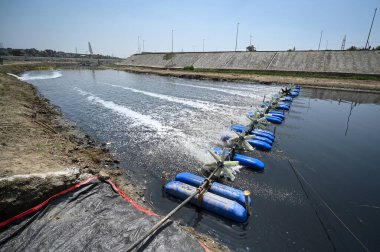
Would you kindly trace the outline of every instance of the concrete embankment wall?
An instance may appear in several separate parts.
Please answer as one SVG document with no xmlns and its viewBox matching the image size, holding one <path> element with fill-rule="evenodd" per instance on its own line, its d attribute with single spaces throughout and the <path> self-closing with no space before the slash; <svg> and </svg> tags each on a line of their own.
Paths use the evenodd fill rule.
<svg viewBox="0 0 380 252">
<path fill-rule="evenodd" d="M 227 69 L 280 71 L 303 72 L 330 73 L 369 74 L 380 74 L 380 51 L 298 51 L 286 52 L 283 51 L 279 52 L 205 52 L 183 53 L 174 53 L 174 57 L 164 60 L 166 53 L 146 53 L 133 55 L 126 59 L 122 64 L 133 66 L 139 66 L 165 68 L 182 68 L 186 66 L 194 66 L 194 68 L 213 69 Z"/>
</svg>

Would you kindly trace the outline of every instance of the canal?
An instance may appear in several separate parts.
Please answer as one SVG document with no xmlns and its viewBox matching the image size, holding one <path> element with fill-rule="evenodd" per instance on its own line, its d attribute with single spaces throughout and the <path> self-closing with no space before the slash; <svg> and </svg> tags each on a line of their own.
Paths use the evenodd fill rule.
<svg viewBox="0 0 380 252">
<path fill-rule="evenodd" d="M 225 182 L 233 187 L 251 190 L 253 213 L 246 223 L 238 224 L 205 211 L 201 211 L 191 206 L 185 206 L 174 218 L 198 231 L 207 234 L 236 251 L 306 250 L 311 251 L 354 251 L 363 250 L 363 245 L 374 251 L 380 247 L 380 132 L 380 94 L 374 94 L 306 88 L 301 88 L 300 96 L 295 98 L 283 124 L 276 129 L 276 141 L 271 152 L 267 153 L 256 151 L 250 155 L 263 161 L 266 166 L 265 171 L 260 173 L 241 167 L 236 174 L 236 182 Z M 180 202 L 163 194 L 161 188 L 161 173 L 166 170 L 172 179 L 177 173 L 184 171 L 200 174 L 202 165 L 213 160 L 206 150 L 221 143 L 221 135 L 232 134 L 229 130 L 230 123 L 249 123 L 244 115 L 259 105 L 265 96 L 278 92 L 283 85 L 264 85 L 255 83 L 218 82 L 202 80 L 192 80 L 131 73 L 111 70 L 63 70 L 59 71 L 33 71 L 22 74 L 22 79 L 36 86 L 42 95 L 60 108 L 64 116 L 97 140 L 105 143 L 130 178 L 145 188 L 145 200 L 156 212 L 164 216 Z"/>
</svg>

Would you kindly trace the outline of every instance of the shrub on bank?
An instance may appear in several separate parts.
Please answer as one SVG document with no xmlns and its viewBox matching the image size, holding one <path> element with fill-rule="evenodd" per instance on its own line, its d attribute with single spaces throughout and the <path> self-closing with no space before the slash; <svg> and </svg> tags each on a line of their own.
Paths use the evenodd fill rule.
<svg viewBox="0 0 380 252">
<path fill-rule="evenodd" d="M 163 56 L 163 60 L 169 60 L 175 57 L 175 54 L 173 53 L 167 53 Z"/>
<path fill-rule="evenodd" d="M 194 69 L 193 65 L 189 66 L 186 66 L 182 69 L 185 70 L 190 71 L 194 71 Z"/>
</svg>

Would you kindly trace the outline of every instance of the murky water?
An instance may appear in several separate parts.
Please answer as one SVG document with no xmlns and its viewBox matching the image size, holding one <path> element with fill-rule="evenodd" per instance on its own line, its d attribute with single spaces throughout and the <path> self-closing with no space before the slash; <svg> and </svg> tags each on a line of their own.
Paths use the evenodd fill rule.
<svg viewBox="0 0 380 252">
<path fill-rule="evenodd" d="M 182 222 L 214 237 L 234 250 L 254 250 L 258 251 L 291 250 L 327 251 L 331 250 L 350 251 L 362 250 L 362 244 L 371 250 L 380 248 L 380 149 L 378 145 L 380 141 L 380 95 L 350 92 L 319 90 L 302 88 L 300 97 L 295 99 L 283 125 L 277 128 L 276 143 L 271 153 L 256 152 L 252 154 L 266 163 L 265 172 L 259 174 L 242 167 L 233 186 L 252 191 L 254 213 L 245 224 L 237 224 L 204 211 L 200 211 L 190 206 L 184 208 L 175 216 Z M 139 75 L 116 71 L 65 70 L 59 73 L 46 71 L 28 73 L 21 77 L 38 87 L 43 95 L 61 108 L 65 116 L 98 140 L 106 142 L 127 173 L 146 187 L 145 198 L 158 214 L 165 214 L 179 203 L 162 195 L 160 173 L 165 170 L 174 177 L 176 173 L 183 171 L 198 173 L 202 164 L 212 160 L 205 150 L 220 143 L 220 136 L 226 133 L 231 122 L 248 123 L 245 114 L 260 103 L 264 96 L 278 91 L 282 86 L 239 83 L 190 80 L 149 75 Z"/>
</svg>

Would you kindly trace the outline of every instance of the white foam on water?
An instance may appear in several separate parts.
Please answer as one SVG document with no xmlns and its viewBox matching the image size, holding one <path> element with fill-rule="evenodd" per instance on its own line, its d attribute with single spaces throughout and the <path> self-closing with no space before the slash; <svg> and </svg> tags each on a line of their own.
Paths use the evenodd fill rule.
<svg viewBox="0 0 380 252">
<path fill-rule="evenodd" d="M 6 74 L 14 77 L 18 79 L 20 79 L 20 77 L 16 75 L 11 73 L 8 73 Z"/>
<path fill-rule="evenodd" d="M 224 84 L 220 85 L 225 88 L 230 89 L 244 91 L 259 93 L 265 92 L 265 94 L 268 94 L 274 92 L 278 92 L 280 88 L 284 87 L 282 86 L 267 85 L 259 84 L 246 84 L 242 85 L 237 84 L 233 85 L 227 84 L 229 85 Z"/>
<path fill-rule="evenodd" d="M 84 96 L 91 102 L 101 105 L 106 108 L 110 109 L 115 112 L 122 115 L 134 120 L 133 126 L 139 127 L 143 126 L 151 128 L 157 130 L 157 135 L 160 135 L 163 139 L 169 137 L 172 139 L 177 139 L 178 144 L 182 147 L 186 149 L 189 154 L 191 153 L 198 161 L 203 161 L 202 150 L 200 150 L 200 143 L 202 143 L 201 139 L 195 138 L 190 136 L 186 134 L 181 130 L 168 126 L 163 125 L 158 121 L 154 119 L 148 115 L 144 115 L 130 109 L 124 106 L 116 104 L 112 101 L 107 101 L 100 98 L 96 96 L 91 93 L 87 92 L 75 87 L 74 89 L 80 94 Z"/>
<path fill-rule="evenodd" d="M 112 101 L 107 101 L 95 96 L 88 96 L 87 98 L 88 100 L 99 104 L 118 113 L 128 117 L 134 120 L 133 125 L 136 126 L 147 126 L 151 128 L 153 128 L 159 131 L 168 130 L 170 130 L 170 128 L 166 126 L 164 126 L 159 122 L 153 119 L 149 116 L 141 114 L 130 109 L 124 106 L 116 104 Z"/>
<path fill-rule="evenodd" d="M 218 124 L 214 125 L 208 130 L 206 125 L 208 125 L 213 121 L 214 117 L 206 118 L 201 121 L 197 121 L 196 117 L 200 115 L 201 112 L 191 111 L 187 111 L 191 115 L 186 120 L 188 123 L 184 129 L 180 129 L 165 125 L 155 118 L 161 118 L 159 114 L 147 115 L 139 113 L 127 107 L 114 102 L 105 100 L 89 92 L 87 92 L 75 87 L 74 89 L 81 95 L 86 97 L 87 100 L 93 103 L 98 104 L 123 116 L 130 118 L 133 122 L 132 127 L 148 127 L 157 131 L 155 136 L 159 137 L 164 141 L 169 141 L 169 144 L 174 144 L 172 148 L 178 148 L 177 145 L 183 151 L 190 155 L 198 161 L 203 162 L 209 162 L 213 161 L 212 157 L 208 154 L 206 150 L 213 146 L 209 144 L 214 142 L 214 144 L 218 142 L 220 138 L 220 131 L 226 131 L 225 126 Z M 194 118 L 194 121 L 189 121 L 189 118 Z M 180 119 L 184 116 L 179 115 Z M 166 121 L 163 117 L 162 120 Z M 185 110 L 181 110 L 182 113 Z"/>
<path fill-rule="evenodd" d="M 104 83 L 106 84 L 115 87 L 121 88 L 125 90 L 128 90 L 135 93 L 139 93 L 152 97 L 160 99 L 189 106 L 195 108 L 203 110 L 213 111 L 215 109 L 210 106 L 209 102 L 207 102 L 196 100 L 190 100 L 188 99 L 175 97 L 161 94 L 155 93 L 139 90 L 132 88 L 120 86 L 118 85 Z"/>
<path fill-rule="evenodd" d="M 167 101 L 181 104 L 205 111 L 223 111 L 223 109 L 232 109 L 237 108 L 241 109 L 243 107 L 231 106 L 223 104 L 208 102 L 199 100 L 195 100 L 183 98 L 176 97 L 167 95 L 149 92 L 127 87 L 112 84 L 104 83 L 105 85 L 109 85 L 115 87 L 121 88 L 125 90 L 128 90 L 135 93 L 139 93 L 152 97 Z"/>
<path fill-rule="evenodd" d="M 117 104 L 112 101 L 107 101 L 100 98 L 88 92 L 86 92 L 76 87 L 74 88 L 80 95 L 87 96 L 87 100 L 94 103 L 99 104 L 106 108 L 118 113 L 129 118 L 133 120 L 132 126 L 145 126 L 154 129 L 158 131 L 165 131 L 176 130 L 168 126 L 164 126 L 158 121 L 147 115 L 143 115 L 124 106 Z"/>
<path fill-rule="evenodd" d="M 25 81 L 32 80 L 36 80 L 51 79 L 58 78 L 62 76 L 62 73 L 59 71 L 42 71 L 41 73 L 37 72 L 32 72 L 34 73 L 29 72 L 23 73 L 21 76 L 17 77 L 21 80 Z"/>
<path fill-rule="evenodd" d="M 76 87 L 74 87 L 74 91 L 75 90 L 80 94 L 84 96 L 88 95 L 92 95 L 93 94 L 84 91 Z"/>
<path fill-rule="evenodd" d="M 245 97 L 248 97 L 258 99 L 262 99 L 263 97 L 259 95 L 255 94 L 250 94 L 246 92 L 240 92 L 236 90 L 227 89 L 223 89 L 214 87 L 209 87 L 197 85 L 188 84 L 170 83 L 171 84 L 182 86 L 185 86 L 197 88 L 204 89 L 221 92 L 234 95 Z"/>
<path fill-rule="evenodd" d="M 280 201 L 290 203 L 296 205 L 301 204 L 302 202 L 302 194 L 300 194 L 293 190 L 289 191 L 290 190 L 280 188 L 276 188 L 272 186 L 265 183 L 261 183 L 257 182 L 252 184 L 254 193 L 257 197 L 258 196 L 275 201 Z"/>
</svg>

